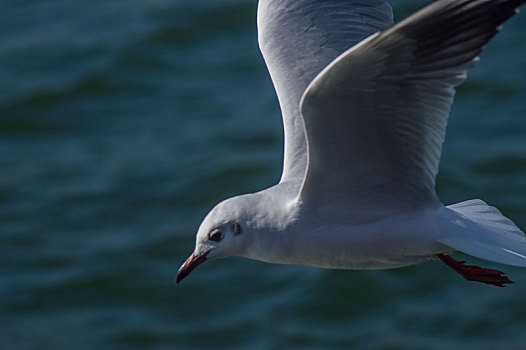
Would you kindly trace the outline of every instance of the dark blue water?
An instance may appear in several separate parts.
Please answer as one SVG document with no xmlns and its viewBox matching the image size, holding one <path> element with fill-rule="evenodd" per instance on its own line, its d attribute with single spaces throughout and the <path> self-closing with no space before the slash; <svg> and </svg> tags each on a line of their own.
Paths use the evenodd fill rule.
<svg viewBox="0 0 526 350">
<path fill-rule="evenodd" d="M 257 48 L 255 24 L 256 0 L 130 1 L 0 1 L 0 304 L 0 349 L 513 349 L 523 349 L 526 344 L 526 270 L 487 263 L 483 266 L 502 268 L 517 283 L 504 289 L 467 282 L 438 262 L 390 271 L 340 271 L 269 265 L 236 257 L 203 265 L 177 288 L 173 280 L 179 265 L 192 250 L 196 227 L 213 204 L 226 197 L 267 187 L 280 179 L 282 139 L 279 111 L 273 88 Z M 479 197 L 499 207 L 519 225 L 526 228 L 526 16 L 522 14 L 510 21 L 482 55 L 482 60 L 458 94 L 450 122 L 437 187 L 445 204 Z M 414 11 L 422 3 L 415 0 L 394 1 L 398 19 Z"/>
</svg>

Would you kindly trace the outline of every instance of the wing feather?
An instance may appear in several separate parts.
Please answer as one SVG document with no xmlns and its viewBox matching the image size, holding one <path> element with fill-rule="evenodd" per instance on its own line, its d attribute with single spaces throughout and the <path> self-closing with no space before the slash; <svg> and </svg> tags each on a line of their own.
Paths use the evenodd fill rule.
<svg viewBox="0 0 526 350">
<path fill-rule="evenodd" d="M 454 97 L 454 88 L 465 80 L 468 70 L 472 68 L 484 46 L 497 33 L 502 22 L 515 14 L 517 7 L 526 0 L 439 0 L 425 7 L 403 21 L 385 31 L 371 37 L 341 55 L 319 74 L 308 87 L 300 104 L 306 128 L 309 147 L 308 169 L 301 195 L 303 200 L 319 201 L 343 199 L 376 189 L 385 194 L 421 205 L 426 202 L 431 206 L 439 204 L 434 188 L 450 107 Z"/>
<path fill-rule="evenodd" d="M 293 178 L 302 180 L 307 166 L 307 149 L 303 122 L 299 108 L 300 99 L 306 88 L 315 76 L 335 58 L 347 49 L 371 34 L 384 29 L 392 25 L 392 9 L 384 0 L 259 0 L 258 19 L 259 43 L 277 92 L 282 112 L 285 136 L 285 151 L 282 182 Z"/>
</svg>

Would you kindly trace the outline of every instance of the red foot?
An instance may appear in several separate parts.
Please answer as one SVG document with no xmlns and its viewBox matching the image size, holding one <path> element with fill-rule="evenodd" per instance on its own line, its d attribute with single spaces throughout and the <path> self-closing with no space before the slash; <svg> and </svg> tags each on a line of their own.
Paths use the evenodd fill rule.
<svg viewBox="0 0 526 350">
<path fill-rule="evenodd" d="M 472 265 L 465 265 L 465 261 L 458 261 L 446 255 L 442 254 L 437 254 L 438 258 L 443 262 L 465 278 L 466 280 L 479 282 L 501 287 L 504 287 L 508 284 L 514 283 L 501 271 L 492 269 L 484 268 L 478 266 Z"/>
</svg>

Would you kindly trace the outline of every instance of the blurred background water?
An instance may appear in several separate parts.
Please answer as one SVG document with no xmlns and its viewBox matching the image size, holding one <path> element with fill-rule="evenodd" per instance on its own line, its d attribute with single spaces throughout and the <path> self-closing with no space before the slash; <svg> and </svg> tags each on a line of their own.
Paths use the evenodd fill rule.
<svg viewBox="0 0 526 350">
<path fill-rule="evenodd" d="M 276 98 L 256 43 L 256 0 L 44 1 L 0 0 L 0 323 L 0 349 L 523 349 L 526 344 L 526 269 L 483 264 L 504 269 L 516 284 L 504 289 L 466 282 L 438 261 L 391 271 L 339 271 L 290 266 L 274 266 L 235 257 L 203 265 L 177 288 L 173 280 L 179 265 L 192 250 L 195 230 L 210 207 L 223 198 L 268 187 L 279 179 L 281 169 L 282 129 Z M 482 61 L 459 91 L 450 122 L 437 187 L 445 204 L 479 197 L 499 207 L 519 225 L 526 228 L 526 14 L 512 19 L 482 55 Z M 424 3 L 416 0 L 392 1 L 399 20 Z"/>
</svg>

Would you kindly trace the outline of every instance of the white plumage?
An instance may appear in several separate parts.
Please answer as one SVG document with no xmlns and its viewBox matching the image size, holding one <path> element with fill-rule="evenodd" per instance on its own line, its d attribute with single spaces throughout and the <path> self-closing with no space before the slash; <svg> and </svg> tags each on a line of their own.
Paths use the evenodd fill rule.
<svg viewBox="0 0 526 350">
<path fill-rule="evenodd" d="M 450 109 L 457 84 L 461 84 L 483 48 L 498 31 L 500 24 L 516 13 L 516 8 L 526 0 L 438 0 L 393 27 L 391 7 L 384 0 L 260 0 L 258 10 L 259 43 L 277 92 L 283 116 L 285 143 L 283 173 L 280 183 L 266 190 L 225 200 L 212 209 L 199 228 L 194 252 L 181 268 L 177 278 L 178 282 L 204 261 L 224 256 L 237 255 L 274 263 L 307 265 L 331 268 L 356 269 L 394 268 L 439 258 L 468 279 L 500 286 L 511 282 L 502 272 L 463 264 L 446 255 L 456 250 L 484 259 L 506 264 L 526 267 L 526 238 L 520 229 L 496 209 L 479 200 L 472 200 L 445 207 L 439 200 L 434 187 Z"/>
</svg>

